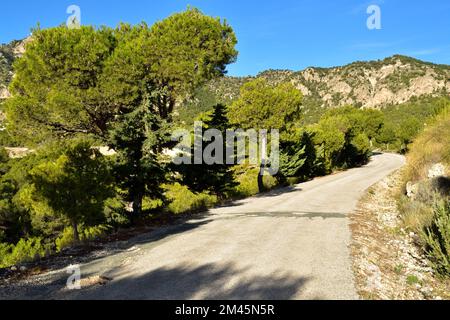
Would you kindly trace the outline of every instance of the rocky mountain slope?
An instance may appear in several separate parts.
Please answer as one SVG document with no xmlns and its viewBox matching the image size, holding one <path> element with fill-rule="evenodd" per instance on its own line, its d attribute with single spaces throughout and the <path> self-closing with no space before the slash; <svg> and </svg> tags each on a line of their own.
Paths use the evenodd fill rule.
<svg viewBox="0 0 450 320">
<path fill-rule="evenodd" d="M 5 99 L 10 96 L 9 92 L 7 88 L 13 76 L 13 67 L 12 67 L 14 60 L 22 55 L 25 51 L 25 44 L 29 39 L 18 41 L 14 41 L 8 44 L 0 45 L 0 99 Z"/>
</svg>

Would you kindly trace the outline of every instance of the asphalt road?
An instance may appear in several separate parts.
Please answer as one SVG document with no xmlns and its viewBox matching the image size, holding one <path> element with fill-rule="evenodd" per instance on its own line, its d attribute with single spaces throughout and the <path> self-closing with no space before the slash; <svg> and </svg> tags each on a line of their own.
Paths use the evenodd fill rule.
<svg viewBox="0 0 450 320">
<path fill-rule="evenodd" d="M 81 273 L 84 278 L 101 275 L 113 280 L 104 285 L 69 291 L 64 286 L 68 276 L 64 269 L 40 277 L 39 281 L 7 290 L 9 298 L 46 299 L 271 299 L 358 299 L 354 284 L 349 250 L 350 234 L 347 215 L 353 211 L 365 190 L 404 164 L 404 158 L 398 155 L 384 154 L 374 156 L 368 165 L 287 188 L 233 203 L 229 206 L 214 209 L 182 224 L 164 228 L 132 239 L 124 249 L 81 265 Z"/>
</svg>

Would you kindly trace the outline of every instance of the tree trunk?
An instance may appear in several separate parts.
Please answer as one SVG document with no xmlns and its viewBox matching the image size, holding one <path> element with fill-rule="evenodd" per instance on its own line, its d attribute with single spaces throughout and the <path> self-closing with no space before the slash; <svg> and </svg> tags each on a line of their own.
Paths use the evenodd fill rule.
<svg viewBox="0 0 450 320">
<path fill-rule="evenodd" d="M 264 164 L 261 164 L 260 169 L 260 171 L 258 175 L 258 189 L 259 193 L 263 192 L 265 188 L 264 187 L 263 178 L 264 174 L 265 166 Z"/>
<path fill-rule="evenodd" d="M 133 207 L 132 222 L 134 222 L 136 218 L 138 218 L 142 213 L 142 207 L 143 197 L 143 193 L 139 192 L 138 192 L 134 195 L 133 200 Z"/>
<path fill-rule="evenodd" d="M 75 243 L 81 242 L 80 241 L 80 239 L 78 229 L 78 225 L 76 221 L 72 221 L 73 235 Z"/>
</svg>

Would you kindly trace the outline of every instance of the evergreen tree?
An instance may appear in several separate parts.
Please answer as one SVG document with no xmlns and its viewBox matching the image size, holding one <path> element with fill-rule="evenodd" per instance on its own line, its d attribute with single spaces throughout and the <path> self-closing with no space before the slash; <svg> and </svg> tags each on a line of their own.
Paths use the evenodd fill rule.
<svg viewBox="0 0 450 320">
<path fill-rule="evenodd" d="M 211 113 L 204 118 L 202 131 L 214 129 L 222 136 L 222 141 L 213 141 L 207 140 L 204 136 L 196 137 L 195 141 L 203 142 L 193 146 L 191 164 L 187 165 L 182 165 L 177 168 L 182 175 L 183 184 L 187 185 L 193 191 L 198 192 L 209 191 L 220 197 L 222 197 L 238 184 L 234 180 L 232 169 L 232 165 L 227 164 L 226 154 L 227 150 L 226 139 L 226 132 L 230 127 L 227 115 L 227 110 L 225 106 L 221 104 L 216 104 Z M 215 142 L 221 148 L 220 152 L 223 155 L 221 163 L 208 164 L 202 161 L 202 164 L 194 164 L 194 148 L 199 148 L 203 154 L 208 144 Z M 219 150 L 215 149 L 213 158 Z"/>
<path fill-rule="evenodd" d="M 114 167 L 114 174 L 117 184 L 122 191 L 125 200 L 133 203 L 133 210 L 132 221 L 139 217 L 142 212 L 142 201 L 145 195 L 153 199 L 163 199 L 163 193 L 160 185 L 165 181 L 165 173 L 166 169 L 159 152 L 159 148 L 167 139 L 166 131 L 164 123 L 151 107 L 152 105 L 149 99 L 145 99 L 139 108 L 121 116 L 114 126 L 110 133 L 109 146 L 117 152 Z"/>
<path fill-rule="evenodd" d="M 32 169 L 30 173 L 36 195 L 42 198 L 56 214 L 66 217 L 70 222 L 73 229 L 75 241 L 79 241 L 78 227 L 81 222 L 87 225 L 95 225 L 101 222 L 104 218 L 103 213 L 104 203 L 106 199 L 112 196 L 111 179 L 106 161 L 103 157 L 97 150 L 93 149 L 88 141 L 78 140 L 69 143 L 60 157 L 55 161 L 47 161 Z"/>
</svg>

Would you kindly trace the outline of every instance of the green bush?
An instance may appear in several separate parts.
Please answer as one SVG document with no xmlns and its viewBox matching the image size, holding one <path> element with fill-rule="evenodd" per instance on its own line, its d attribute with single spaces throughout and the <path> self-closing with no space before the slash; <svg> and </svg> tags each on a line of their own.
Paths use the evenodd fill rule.
<svg viewBox="0 0 450 320">
<path fill-rule="evenodd" d="M 22 239 L 15 245 L 4 244 L 0 244 L 0 267 L 7 267 L 18 264 L 23 263 L 30 262 L 41 258 L 45 256 L 48 250 L 48 246 L 45 246 L 41 238 L 31 238 L 27 239 Z"/>
<path fill-rule="evenodd" d="M 434 218 L 431 226 L 426 228 L 421 234 L 421 237 L 426 246 L 426 253 L 434 270 L 439 274 L 443 276 L 450 276 L 450 202 L 448 199 L 439 201 L 435 204 L 434 211 Z"/>
<path fill-rule="evenodd" d="M 111 227 L 104 225 L 97 225 L 99 226 L 88 227 L 83 227 L 79 228 L 80 236 L 80 240 L 86 242 L 100 239 L 104 237 L 108 234 L 111 229 Z M 72 227 L 66 227 L 59 237 L 55 241 L 56 248 L 57 252 L 59 252 L 64 249 L 73 246 L 75 242 L 74 240 Z"/>
<path fill-rule="evenodd" d="M 72 227 L 66 227 L 61 234 L 55 241 L 56 248 L 57 252 L 60 252 L 64 249 L 69 247 L 73 245 L 74 242 L 73 231 Z"/>
<path fill-rule="evenodd" d="M 84 227 L 83 226 L 82 231 L 80 236 L 82 241 L 88 241 L 97 240 L 102 238 L 106 236 L 109 232 L 111 228 L 109 226 L 105 225 L 99 225 L 97 226 L 92 226 Z"/>
<path fill-rule="evenodd" d="M 189 188 L 178 183 L 174 184 L 165 186 L 166 192 L 166 198 L 170 203 L 167 208 L 169 212 L 175 214 L 179 214 L 198 211 L 207 209 L 212 207 L 217 204 L 218 200 L 216 196 L 205 193 L 200 193 L 196 194 L 189 190 Z"/>
<path fill-rule="evenodd" d="M 238 184 L 234 189 L 231 196 L 242 197 L 248 197 L 253 196 L 259 193 L 258 180 L 259 168 L 246 165 L 236 166 L 234 174 L 236 180 Z M 270 190 L 278 186 L 279 184 L 278 180 L 273 176 L 268 175 L 263 177 L 263 184 L 265 190 Z"/>
<path fill-rule="evenodd" d="M 118 195 L 116 197 L 110 198 L 105 201 L 104 213 L 106 221 L 106 223 L 116 229 L 121 227 L 128 226 L 130 222 L 126 208 L 126 204 L 124 200 Z"/>
<path fill-rule="evenodd" d="M 8 260 L 14 247 L 12 244 L 4 243 L 0 243 L 0 268 L 3 268 L 9 266 L 8 264 Z"/>
<path fill-rule="evenodd" d="M 246 197 L 256 195 L 259 191 L 257 180 L 257 177 L 259 170 L 258 168 L 254 168 L 246 167 L 240 166 L 242 167 L 237 167 L 235 171 L 235 175 L 236 179 L 239 184 L 235 189 L 235 196 Z"/>
</svg>

